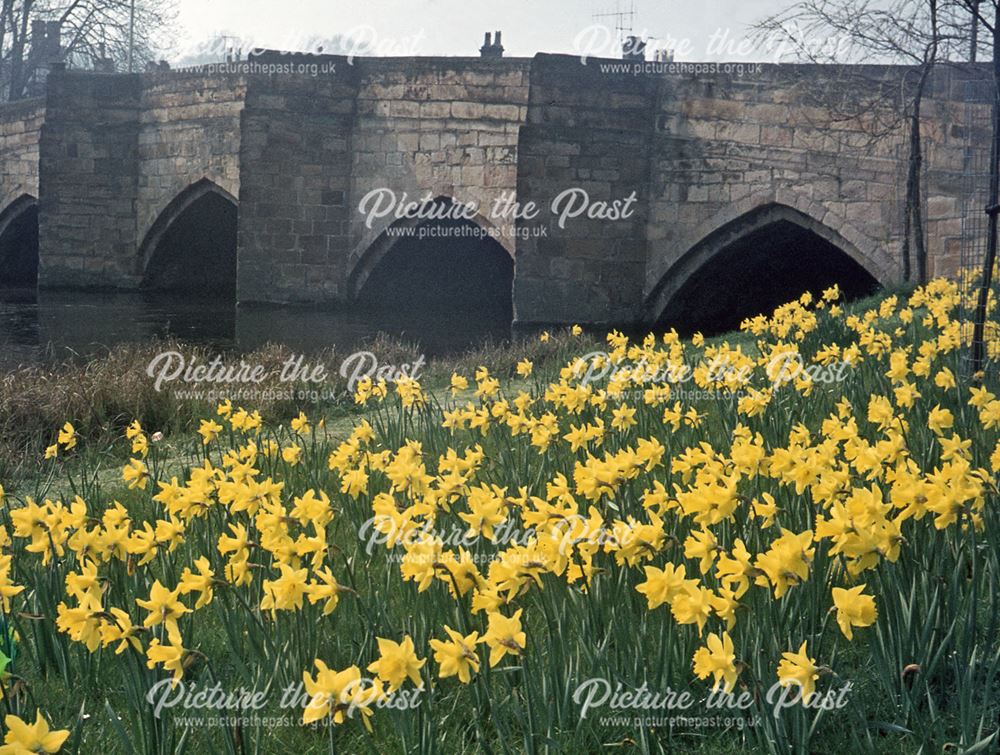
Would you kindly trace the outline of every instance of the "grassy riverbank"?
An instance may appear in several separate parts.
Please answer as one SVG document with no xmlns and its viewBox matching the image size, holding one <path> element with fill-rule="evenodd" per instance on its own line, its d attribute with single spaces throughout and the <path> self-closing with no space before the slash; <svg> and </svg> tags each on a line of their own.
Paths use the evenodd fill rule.
<svg viewBox="0 0 1000 755">
<path fill-rule="evenodd" d="M 245 388 L 262 396 L 251 403 L 271 422 L 286 422 L 303 410 L 337 421 L 361 413 L 348 388 L 348 380 L 358 365 L 368 372 L 371 359 L 350 362 L 345 376 L 345 363 L 358 353 L 327 349 L 302 355 L 278 344 L 247 352 L 221 351 L 172 340 L 110 346 L 105 355 L 86 360 L 73 359 L 26 365 L 0 374 L 0 480 L 18 480 L 39 474 L 41 453 L 52 443 L 64 421 L 71 421 L 79 435 L 98 447 L 113 446 L 122 436 L 126 427 L 134 420 L 168 438 L 194 431 L 200 419 L 213 413 L 218 400 L 191 398 L 188 391 L 213 388 L 230 396 Z M 372 339 L 365 347 L 381 367 L 419 366 L 420 381 L 430 389 L 445 389 L 453 371 L 469 373 L 484 365 L 495 374 L 513 376 L 518 359 L 533 359 L 542 371 L 568 360 L 570 347 L 604 348 L 599 338 L 570 339 L 568 332 L 555 331 L 544 344 L 536 338 L 486 344 L 445 359 L 425 360 L 418 345 L 383 336 Z M 268 377 L 251 383 L 185 383 L 181 377 L 158 386 L 149 371 L 157 358 L 169 352 L 183 355 L 186 365 L 209 365 L 216 357 L 226 366 L 258 365 Z M 312 367 L 322 366 L 328 377 L 319 384 L 301 380 L 281 381 L 281 372 L 288 359 L 301 357 Z"/>
<path fill-rule="evenodd" d="M 193 403 L 154 388 L 144 368 L 164 345 L 119 350 L 103 364 L 26 370 L 4 384 L 2 399 L 18 411 L 1 521 L 0 597 L 13 638 L 0 630 L 0 647 L 9 657 L 0 709 L 31 721 L 39 708 L 78 752 L 694 752 L 984 752 L 995 746 L 1000 686 L 1000 517 L 996 509 L 1000 402 L 994 374 L 975 392 L 963 378 L 955 287 L 940 281 L 910 295 L 889 294 L 842 308 L 831 301 L 803 300 L 749 324 L 745 332 L 711 340 L 595 338 L 566 331 L 427 365 L 419 382 L 360 384 L 355 395 L 310 405 Z M 264 707 L 235 718 L 157 700 L 214 686 L 261 691 Z M 585 381 L 576 358 L 601 349 L 617 370 Z M 383 364 L 412 364 L 418 353 L 386 342 L 371 347 Z M 270 350 L 243 358 L 278 366 L 288 355 Z M 774 368 L 792 356 L 811 369 L 794 374 Z M 282 693 L 303 683 L 298 705 L 281 706 Z M 321 357 L 336 374 L 343 359 L 330 352 Z"/>
</svg>

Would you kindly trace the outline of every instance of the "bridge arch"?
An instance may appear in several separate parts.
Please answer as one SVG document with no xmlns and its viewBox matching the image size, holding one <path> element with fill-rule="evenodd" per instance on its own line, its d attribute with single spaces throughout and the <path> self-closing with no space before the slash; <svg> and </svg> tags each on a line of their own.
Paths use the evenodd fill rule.
<svg viewBox="0 0 1000 755">
<path fill-rule="evenodd" d="M 174 198 L 155 220 L 139 247 L 138 264 L 144 288 L 154 290 L 193 291 L 212 291 L 234 298 L 236 286 L 238 199 L 208 178 L 203 178 L 187 187 Z"/>
<path fill-rule="evenodd" d="M 37 286 L 39 262 L 39 240 L 38 201 L 33 195 L 25 194 L 12 201 L 0 214 L 0 287 L 11 288 L 33 288 Z"/>
<path fill-rule="evenodd" d="M 503 237 L 492 223 L 478 212 L 470 219 L 449 217 L 440 219 L 406 218 L 385 224 L 373 241 L 364 241 L 349 256 L 348 293 L 352 301 L 373 306 L 412 310 L 417 312 L 458 310 L 473 316 L 480 312 L 486 317 L 512 320 L 513 256 Z M 431 204 L 437 212 L 457 204 L 451 197 L 438 196 Z"/>
<path fill-rule="evenodd" d="M 847 299 L 865 295 L 893 280 L 894 264 L 887 254 L 845 222 L 809 200 L 801 201 L 805 208 L 775 200 L 773 196 L 763 200 L 730 208 L 696 229 L 692 237 L 697 239 L 660 278 L 646 302 L 645 317 L 649 322 L 687 332 L 717 333 L 735 329 L 744 318 L 763 313 L 768 315 L 775 307 L 809 291 L 815 293 L 837 282 Z"/>
</svg>

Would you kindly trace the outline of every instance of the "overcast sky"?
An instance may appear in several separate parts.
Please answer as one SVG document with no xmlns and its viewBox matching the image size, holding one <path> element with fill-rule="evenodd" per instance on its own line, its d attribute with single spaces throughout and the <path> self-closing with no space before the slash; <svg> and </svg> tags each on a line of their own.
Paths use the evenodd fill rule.
<svg viewBox="0 0 1000 755">
<path fill-rule="evenodd" d="M 180 20 L 179 61 L 205 56 L 205 46 L 226 34 L 257 47 L 307 50 L 325 42 L 328 53 L 340 37 L 354 36 L 359 55 L 370 49 L 381 55 L 477 55 L 485 31 L 502 30 L 507 56 L 531 56 L 538 52 L 578 53 L 580 45 L 612 47 L 596 30 L 586 31 L 597 23 L 614 29 L 617 25 L 615 17 L 595 18 L 595 14 L 612 12 L 628 7 L 629 0 L 319 0 L 180 0 Z M 635 32 L 655 38 L 654 46 L 668 45 L 679 52 L 676 59 L 699 60 L 765 59 L 768 54 L 735 47 L 746 39 L 748 24 L 789 5 L 793 0 L 634 0 L 635 18 L 631 26 Z"/>
</svg>

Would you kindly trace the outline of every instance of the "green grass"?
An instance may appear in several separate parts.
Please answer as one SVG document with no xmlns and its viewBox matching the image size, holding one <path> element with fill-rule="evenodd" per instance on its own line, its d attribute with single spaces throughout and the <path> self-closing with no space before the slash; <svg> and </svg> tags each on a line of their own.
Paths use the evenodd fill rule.
<svg viewBox="0 0 1000 755">
<path fill-rule="evenodd" d="M 82 753 L 175 752 L 443 752 L 856 753 L 967 752 L 996 730 L 1000 649 L 997 638 L 1000 521 L 990 492 L 984 532 L 913 528 L 898 563 L 883 562 L 864 576 L 879 599 L 880 621 L 849 644 L 827 613 L 829 584 L 839 584 L 838 561 L 818 545 L 813 578 L 775 602 L 768 591 L 752 588 L 736 630 L 747 690 L 760 692 L 773 681 L 776 658 L 810 638 L 810 652 L 835 671 L 821 680 L 856 683 L 848 709 L 817 717 L 796 708 L 754 730 L 617 726 L 581 719 L 571 691 L 581 679 L 600 677 L 658 689 L 708 688 L 690 677 L 691 655 L 702 642 L 691 626 L 679 626 L 664 607 L 649 612 L 636 586 L 644 580 L 641 568 L 620 568 L 607 553 L 595 557 L 599 572 L 586 592 L 549 573 L 516 602 L 525 612 L 528 650 L 520 661 L 508 660 L 467 686 L 435 678 L 431 659 L 422 672 L 430 692 L 416 712 L 376 712 L 372 736 L 355 722 L 328 730 L 289 726 L 182 728 L 155 721 L 141 703 L 141 691 L 164 674 L 146 669 L 138 659 L 118 660 L 107 651 L 93 655 L 52 628 L 68 562 L 43 568 L 18 545 L 17 582 L 31 585 L 15 617 L 20 650 L 1 710 L 30 711 L 39 706 L 57 726 L 74 729 L 69 743 Z M 540 392 L 572 354 L 602 348 L 595 339 L 573 339 L 561 332 L 545 345 L 533 340 L 430 365 L 424 382 L 431 407 L 422 411 L 401 412 L 395 403 L 362 410 L 347 401 L 308 409 L 313 422 L 324 416 L 327 426 L 306 443 L 306 461 L 292 469 L 278 460 L 262 462 L 263 474 L 283 478 L 288 500 L 312 487 L 329 491 L 337 513 L 327 536 L 336 578 L 354 589 L 327 618 L 313 606 L 271 619 L 238 606 L 253 591 L 219 587 L 214 604 L 181 623 L 186 645 L 198 651 L 184 679 L 227 687 L 293 683 L 317 656 L 339 669 L 355 662 L 363 669 L 377 654 L 373 638 L 412 635 L 423 658 L 429 637 L 441 637 L 441 625 L 482 627 L 482 616 L 468 613 L 468 600 L 454 601 L 440 584 L 421 594 L 381 549 L 368 555 L 356 531 L 370 513 L 370 501 L 337 494 L 339 478 L 326 468 L 326 458 L 362 416 L 371 418 L 381 445 L 394 450 L 407 438 L 420 438 L 430 460 L 453 445 L 462 449 L 481 443 L 487 456 L 478 480 L 508 486 L 527 484 L 538 495 L 556 471 L 571 472 L 584 457 L 560 445 L 544 455 L 502 433 L 450 435 L 441 429 L 437 407 L 470 400 L 469 392 L 453 399 L 446 387 L 453 369 L 470 377 L 477 365 L 488 364 L 511 397 L 518 389 Z M 46 407 L 36 433 L 7 467 L 15 479 L 1 476 L 12 499 L 81 496 L 97 511 L 117 499 L 138 523 L 163 516 L 146 493 L 126 488 L 119 473 L 130 451 L 121 434 L 135 405 L 146 429 L 167 432 L 150 457 L 162 479 L 200 464 L 206 451 L 193 431 L 209 406 L 174 407 L 177 415 L 157 422 L 156 396 L 124 397 L 112 406 L 109 384 L 107 404 L 84 421 L 57 401 Z M 865 436 L 876 436 L 863 415 L 871 394 L 892 394 L 884 363 L 872 359 L 849 386 L 784 397 L 762 417 L 745 421 L 780 448 L 795 425 L 804 422 L 814 434 L 846 391 Z M 105 566 L 111 606 L 130 606 L 155 577 L 172 586 L 181 567 L 212 548 L 222 521 L 194 522 L 183 545 L 132 575 L 117 561 Z M 966 386 L 952 394 L 922 385 L 926 397 L 909 413 L 911 453 L 928 472 L 936 464 L 940 443 L 925 427 L 932 399 L 953 410 L 958 430 L 975 438 L 974 465 L 988 466 L 995 434 L 983 433 L 965 404 Z M 656 434 L 673 456 L 703 440 L 722 452 L 730 447 L 733 400 L 719 398 L 694 402 L 705 418 L 702 428 L 667 431 L 653 411 L 643 411 L 631 439 Z M 814 526 L 815 510 L 807 498 L 759 477 L 740 489 L 748 497 L 772 489 L 784 510 L 782 525 L 798 531 Z M 679 481 L 679 475 L 666 471 L 622 486 L 615 500 L 598 503 L 606 517 L 642 516 L 640 496 L 651 480 Z M 86 434 L 77 453 L 55 463 L 38 461 L 38 453 L 65 419 L 72 419 Z M 741 518 L 719 527 L 720 540 L 741 536 L 756 553 L 775 535 Z M 842 321 L 826 321 L 801 344 L 803 350 L 852 340 Z M 709 346 L 725 341 L 756 354 L 756 338 L 740 334 L 709 340 Z M 513 365 L 527 353 L 537 365 L 529 380 L 513 379 Z M 274 424 L 295 415 L 299 407 L 273 406 L 264 414 Z M 692 527 L 678 518 L 669 522 L 667 534 L 682 542 Z M 683 560 L 682 548 L 670 546 L 652 564 Z M 560 418 L 561 432 L 593 415 Z M 877 304 L 882 296 L 850 305 L 857 314 Z M 265 434 L 288 442 L 288 430 L 270 427 Z M 901 681 L 904 666 L 919 663 L 921 671 Z M 96 368 L 103 380 L 114 381 L 115 370 Z M 604 450 L 619 449 L 628 440 L 614 438 Z M 890 318 L 879 325 L 890 331 L 902 322 Z M 914 325 L 912 341 L 927 334 Z M 960 373 L 955 354 L 946 359 Z"/>
</svg>

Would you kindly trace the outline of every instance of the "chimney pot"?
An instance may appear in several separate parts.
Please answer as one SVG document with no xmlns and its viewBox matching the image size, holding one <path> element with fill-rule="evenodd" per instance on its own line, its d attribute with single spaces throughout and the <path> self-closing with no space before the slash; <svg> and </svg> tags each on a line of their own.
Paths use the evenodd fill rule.
<svg viewBox="0 0 1000 755">
<path fill-rule="evenodd" d="M 502 36 L 501 31 L 496 31 L 494 37 L 490 32 L 486 32 L 484 36 L 484 44 L 480 51 L 482 58 L 499 58 L 503 57 L 504 49 L 501 42 Z"/>
</svg>

